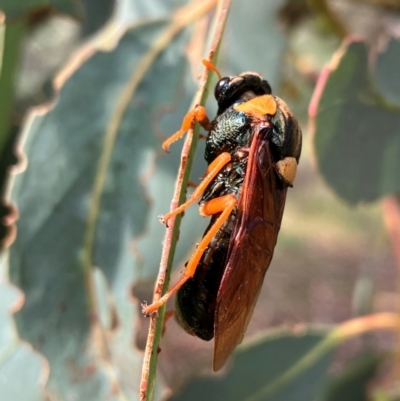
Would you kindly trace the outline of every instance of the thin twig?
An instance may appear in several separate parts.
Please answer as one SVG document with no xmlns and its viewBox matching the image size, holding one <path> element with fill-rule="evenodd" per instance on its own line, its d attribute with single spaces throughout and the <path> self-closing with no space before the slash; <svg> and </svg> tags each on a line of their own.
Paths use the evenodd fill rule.
<svg viewBox="0 0 400 401">
<path fill-rule="evenodd" d="M 197 16 L 209 11 L 215 2 L 215 0 L 209 0 L 201 3 L 197 1 L 186 7 L 179 10 L 174 17 L 170 25 L 154 42 L 149 50 L 144 54 L 137 67 L 133 72 L 126 85 L 122 90 L 114 112 L 105 133 L 104 141 L 99 163 L 96 173 L 89 208 L 89 212 L 86 225 L 82 257 L 82 266 L 86 288 L 87 288 L 89 308 L 92 318 L 92 329 L 99 339 L 99 349 L 104 358 L 109 359 L 109 353 L 103 331 L 97 319 L 97 309 L 95 299 L 95 291 L 91 273 L 93 266 L 93 252 L 96 229 L 100 211 L 101 202 L 108 170 L 122 120 L 125 114 L 131 100 L 140 84 L 148 71 L 159 55 L 170 43 L 177 34 L 188 24 L 194 20 Z"/>
<path fill-rule="evenodd" d="M 143 363 L 141 383 L 140 384 L 140 401 L 149 401 L 153 399 L 154 393 L 157 360 L 158 358 L 158 348 L 161 338 L 165 309 L 165 305 L 159 309 L 157 314 L 151 317 L 149 330 Z M 169 283 L 169 279 L 177 238 L 181 217 L 180 215 L 169 220 L 164 243 L 157 282 L 153 299 L 155 303 L 167 290 Z M 197 143 L 198 138 L 196 134 L 197 129 L 189 131 L 183 146 L 179 170 L 173 198 L 171 202 L 171 210 L 176 209 L 185 199 L 185 189 L 189 180 L 190 171 L 193 157 L 189 157 L 194 153 Z M 219 7 L 214 22 L 215 27 L 211 49 L 208 56 L 209 60 L 213 60 L 218 49 L 230 4 L 230 0 L 225 0 L 218 3 Z M 192 105 L 203 104 L 205 101 L 205 90 L 208 79 L 208 70 L 205 69 L 200 80 L 200 84 Z M 182 20 L 185 20 L 185 12 L 181 12 L 173 19 L 183 27 Z M 192 13 L 190 21 L 201 16 L 201 12 Z M 214 1 L 211 5 L 215 5 Z"/>
</svg>

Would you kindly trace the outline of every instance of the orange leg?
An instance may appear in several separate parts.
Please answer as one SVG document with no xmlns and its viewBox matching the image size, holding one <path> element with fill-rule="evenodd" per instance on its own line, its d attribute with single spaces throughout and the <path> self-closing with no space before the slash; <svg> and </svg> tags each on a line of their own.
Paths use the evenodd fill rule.
<svg viewBox="0 0 400 401">
<path fill-rule="evenodd" d="M 193 277 L 200 259 L 213 238 L 224 223 L 229 217 L 232 211 L 237 204 L 237 198 L 233 195 L 227 195 L 213 199 L 200 206 L 200 213 L 203 217 L 221 213 L 220 215 L 216 220 L 214 224 L 201 240 L 189 261 L 183 273 L 183 277 L 163 296 L 157 301 L 147 306 L 143 306 L 143 313 L 146 315 L 156 312 L 189 278 Z"/>
<path fill-rule="evenodd" d="M 202 127 L 209 131 L 211 128 L 211 124 L 208 118 L 206 113 L 206 109 L 202 106 L 198 105 L 194 109 L 189 111 L 184 118 L 180 130 L 163 142 L 162 147 L 167 152 L 170 146 L 170 145 L 181 138 L 185 133 L 185 132 L 194 127 L 196 121 L 200 123 Z"/>
<path fill-rule="evenodd" d="M 231 159 L 231 155 L 227 152 L 223 152 L 207 167 L 206 173 L 203 179 L 193 192 L 189 199 L 184 203 L 174 210 L 166 214 L 161 217 L 161 221 L 166 225 L 170 218 L 182 212 L 189 206 L 199 200 L 201 196 L 209 184 L 218 174 L 221 170 Z"/>
</svg>

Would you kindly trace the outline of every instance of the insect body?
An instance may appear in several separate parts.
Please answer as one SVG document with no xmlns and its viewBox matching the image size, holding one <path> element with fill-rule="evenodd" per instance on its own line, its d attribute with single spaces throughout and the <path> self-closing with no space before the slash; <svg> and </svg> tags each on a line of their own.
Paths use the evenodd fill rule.
<svg viewBox="0 0 400 401">
<path fill-rule="evenodd" d="M 181 212 L 189 205 L 200 199 L 200 215 L 213 217 L 202 239 L 188 263 L 180 281 L 158 301 L 143 308 L 146 314 L 154 312 L 176 291 L 176 318 L 186 331 L 205 340 L 215 338 L 213 370 L 219 370 L 236 347 L 242 340 L 251 317 L 267 270 L 271 262 L 279 231 L 285 203 L 287 188 L 293 184 L 301 151 L 301 131 L 296 119 L 282 100 L 271 95 L 271 87 L 259 74 L 247 72 L 238 76 L 221 78 L 215 87 L 215 97 L 218 103 L 217 117 L 210 123 L 203 107 L 199 106 L 187 114 L 180 131 L 163 144 L 166 148 L 197 121 L 209 131 L 206 143 L 205 158 L 209 165 L 203 180 L 186 203 L 163 217 L 164 221 Z"/>
</svg>

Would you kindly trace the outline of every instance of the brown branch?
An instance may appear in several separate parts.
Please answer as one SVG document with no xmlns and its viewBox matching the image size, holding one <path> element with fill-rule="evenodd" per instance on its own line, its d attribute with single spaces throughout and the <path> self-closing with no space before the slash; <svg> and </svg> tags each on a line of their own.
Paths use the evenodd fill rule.
<svg viewBox="0 0 400 401">
<path fill-rule="evenodd" d="M 149 401 L 153 400 L 158 354 L 158 348 L 162 334 L 165 309 L 165 305 L 159 309 L 157 314 L 152 314 L 143 363 L 139 397 L 141 401 Z M 169 220 L 164 243 L 157 282 L 154 295 L 153 302 L 157 301 L 168 290 L 170 272 L 177 239 L 181 215 Z M 189 157 L 194 153 L 198 138 L 197 128 L 189 131 L 183 146 L 179 170 L 173 198 L 171 202 L 171 210 L 177 209 L 178 205 L 184 202 L 187 184 L 189 179 L 193 157 Z M 218 2 L 218 9 L 214 21 L 213 40 L 208 57 L 213 62 L 221 39 L 231 0 L 224 0 Z M 181 28 L 199 17 L 215 5 L 215 1 L 195 3 L 197 9 L 193 11 L 193 4 L 178 11 L 174 18 L 175 23 Z M 204 69 L 200 82 L 199 88 L 193 100 L 193 105 L 205 104 L 205 90 L 208 80 L 208 70 Z M 171 26 L 171 30 L 177 33 L 176 26 Z"/>
</svg>

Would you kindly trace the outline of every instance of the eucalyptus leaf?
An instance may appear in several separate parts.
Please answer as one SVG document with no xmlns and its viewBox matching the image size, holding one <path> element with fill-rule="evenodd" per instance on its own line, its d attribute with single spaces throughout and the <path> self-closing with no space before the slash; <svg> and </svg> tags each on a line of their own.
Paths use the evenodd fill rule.
<svg viewBox="0 0 400 401">
<path fill-rule="evenodd" d="M 400 109 L 394 108 L 385 103 L 375 90 L 368 66 L 368 52 L 365 42 L 353 41 L 344 46 L 334 59 L 320 97 L 315 117 L 314 149 L 319 168 L 327 183 L 344 199 L 350 203 L 356 203 L 362 201 L 373 201 L 383 196 L 396 193 L 400 190 L 400 178 L 398 172 L 400 168 Z M 390 84 L 394 93 L 398 85 L 394 81 Z M 384 53 L 378 57 L 378 64 L 381 57 L 385 57 Z"/>
<path fill-rule="evenodd" d="M 386 101 L 393 103 L 400 107 L 400 82 L 398 78 L 398 66 L 400 62 L 400 39 L 391 38 L 387 42 L 382 51 L 379 52 L 374 71 L 374 80 L 378 90 Z"/>
<path fill-rule="evenodd" d="M 63 13 L 68 14 L 74 17 L 78 17 L 81 16 L 81 10 L 82 12 L 80 1 L 74 0 L 17 0 L 19 1 L 11 0 L 2 0 L 0 6 L 1 10 L 6 14 L 7 18 L 13 19 L 18 18 L 31 12 L 48 7 L 52 7 L 57 11 Z"/>
<path fill-rule="evenodd" d="M 11 314 L 22 306 L 23 302 L 23 295 L 19 290 L 3 281 L 0 284 L 0 391 L 0 399 L 10 401 L 45 401 L 44 387 L 47 377 L 47 363 L 39 354 L 33 351 L 30 345 L 20 341 L 16 332 L 14 323 Z"/>
<path fill-rule="evenodd" d="M 284 53 L 288 42 L 288 36 L 283 33 L 281 29 L 278 14 L 279 10 L 285 5 L 286 0 L 271 0 L 263 2 L 254 2 L 252 6 L 248 3 L 240 1 L 233 1 L 227 23 L 225 38 L 222 45 L 220 58 L 222 67 L 228 69 L 222 71 L 224 75 L 236 75 L 245 71 L 255 71 L 261 73 L 270 83 L 274 92 L 277 92 L 283 70 L 281 67 Z"/>
<path fill-rule="evenodd" d="M 153 131 L 161 109 L 175 98 L 184 72 L 185 62 L 182 51 L 186 35 L 178 36 L 159 57 L 146 73 L 129 104 L 119 127 L 102 196 L 94 243 L 94 263 L 103 273 L 108 284 L 108 294 L 115 309 L 116 328 L 103 328 L 103 336 L 93 330 L 93 300 L 89 289 L 93 277 L 82 269 L 81 258 L 93 184 L 99 161 L 105 145 L 104 138 L 123 91 L 142 59 L 154 42 L 166 29 L 166 23 L 159 22 L 140 25 L 126 33 L 115 50 L 105 53 L 95 51 L 81 63 L 61 88 L 58 100 L 54 107 L 32 114 L 24 133 L 24 149 L 29 161 L 27 170 L 15 178 L 12 195 L 20 210 L 19 235 L 10 253 L 10 277 L 25 293 L 26 305 L 16 317 L 19 334 L 47 357 L 51 367 L 48 388 L 62 400 L 74 397 L 87 400 L 137 398 L 142 355 L 131 346 L 138 309 L 129 296 L 132 283 L 139 278 L 146 267 L 132 247 L 133 238 L 140 236 L 146 229 L 149 204 L 146 192 L 159 156 L 170 161 L 159 151 L 162 138 Z M 172 187 L 176 170 L 176 161 L 172 161 L 173 166 L 166 164 L 161 171 L 164 183 L 168 175 Z M 169 205 L 171 193 L 164 193 L 163 201 Z M 160 246 L 153 243 L 152 251 L 160 252 Z"/>
<path fill-rule="evenodd" d="M 232 366 L 228 367 L 227 373 L 221 377 L 204 377 L 194 380 L 185 387 L 180 393 L 169 398 L 169 401 L 178 401 L 189 400 L 194 401 L 206 399 L 210 401 L 221 400 L 240 401 L 244 400 L 259 401 L 296 401 L 313 400 L 321 393 L 328 380 L 328 369 L 331 359 L 331 355 L 327 354 L 291 381 L 286 382 L 275 391 L 267 395 L 264 390 L 289 369 L 303 356 L 324 338 L 324 333 L 311 332 L 303 335 L 296 336 L 284 331 L 267 334 L 258 340 L 238 348 L 234 355 Z"/>
<path fill-rule="evenodd" d="M 325 394 L 321 399 L 321 401 L 334 401 L 338 400 L 343 401 L 366 401 L 370 400 L 368 388 L 369 383 L 374 377 L 380 365 L 384 359 L 384 355 L 371 353 L 365 353 L 365 354 L 357 356 L 349 365 L 345 367 L 343 371 L 336 375 L 329 384 Z"/>
</svg>

